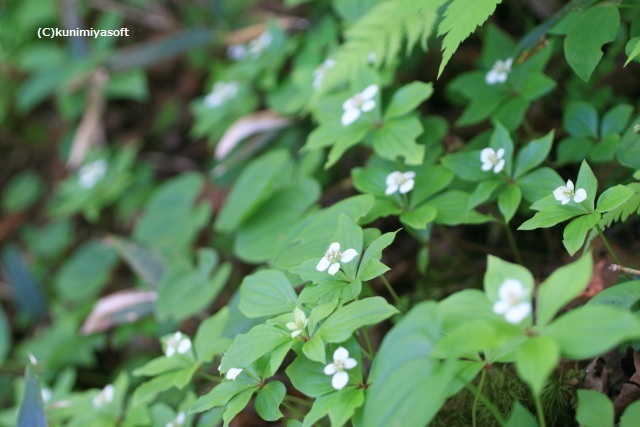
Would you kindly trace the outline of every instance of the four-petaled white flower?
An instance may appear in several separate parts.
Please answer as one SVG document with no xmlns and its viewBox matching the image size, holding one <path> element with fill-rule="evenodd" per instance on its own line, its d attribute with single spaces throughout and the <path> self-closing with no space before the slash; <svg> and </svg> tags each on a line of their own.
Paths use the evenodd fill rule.
<svg viewBox="0 0 640 427">
<path fill-rule="evenodd" d="M 268 48 L 272 41 L 272 37 L 270 32 L 266 31 L 259 36 L 248 43 L 247 47 L 249 55 L 254 56 L 252 57 L 257 57 L 262 54 L 262 52 Z"/>
<path fill-rule="evenodd" d="M 402 194 L 406 194 L 414 188 L 415 181 L 414 180 L 416 174 L 412 171 L 404 172 L 395 171 L 387 176 L 386 181 L 386 189 L 385 194 L 388 195 L 398 192 Z"/>
<path fill-rule="evenodd" d="M 244 59 L 247 55 L 247 49 L 245 45 L 241 44 L 235 44 L 230 46 L 229 46 L 227 50 L 227 54 L 228 58 L 237 61 Z"/>
<path fill-rule="evenodd" d="M 291 331 L 291 337 L 294 338 L 301 334 L 304 330 L 307 325 L 308 321 L 304 313 L 300 308 L 296 307 L 293 312 L 294 322 L 287 322 L 286 327 Z"/>
<path fill-rule="evenodd" d="M 330 58 L 324 61 L 320 66 L 314 70 L 313 75 L 313 87 L 315 90 L 319 89 L 322 85 L 325 76 L 328 70 L 332 68 L 336 65 L 336 61 Z"/>
<path fill-rule="evenodd" d="M 345 387 L 349 380 L 349 374 L 344 370 L 351 369 L 357 366 L 357 361 L 349 356 L 348 350 L 343 347 L 340 347 L 334 351 L 333 362 L 325 366 L 324 371 L 325 375 L 333 375 L 331 383 L 334 389 L 340 390 Z"/>
<path fill-rule="evenodd" d="M 226 376 L 226 378 L 230 380 L 235 380 L 238 375 L 244 370 L 240 368 L 231 368 L 227 371 Z"/>
<path fill-rule="evenodd" d="M 358 254 L 355 249 L 348 249 L 342 253 L 340 250 L 340 243 L 334 241 L 329 247 L 324 256 L 317 265 L 316 270 L 321 271 L 328 270 L 329 275 L 335 275 L 340 268 L 340 263 L 347 263 L 354 259 Z"/>
<path fill-rule="evenodd" d="M 78 172 L 78 178 L 80 186 L 86 189 L 90 189 L 98 183 L 104 177 L 108 167 L 107 163 L 104 159 L 100 159 L 85 165 L 80 168 Z"/>
<path fill-rule="evenodd" d="M 556 200 L 561 201 L 562 205 L 566 205 L 570 202 L 572 198 L 576 203 L 580 203 L 587 199 L 587 194 L 585 189 L 581 188 L 575 191 L 574 190 L 574 185 L 572 181 L 568 180 L 566 186 L 561 186 L 557 188 L 552 192 Z"/>
<path fill-rule="evenodd" d="M 166 357 L 172 357 L 175 353 L 183 354 L 187 352 L 191 349 L 192 345 L 191 340 L 180 332 L 175 332 L 171 337 L 167 339 L 165 353 Z"/>
<path fill-rule="evenodd" d="M 216 108 L 220 106 L 232 98 L 235 97 L 238 91 L 238 83 L 235 81 L 230 81 L 228 82 L 216 82 L 213 87 L 211 93 L 205 96 L 204 101 L 205 106 L 212 108 Z"/>
<path fill-rule="evenodd" d="M 177 414 L 176 418 L 171 421 L 164 426 L 167 427 L 183 427 L 186 419 L 186 413 L 182 411 Z"/>
<path fill-rule="evenodd" d="M 367 87 L 362 92 L 355 95 L 351 98 L 345 101 L 342 106 L 344 111 L 341 121 L 343 126 L 348 126 L 357 120 L 363 112 L 368 112 L 374 109 L 376 104 L 374 98 L 378 92 L 378 86 L 374 84 Z"/>
<path fill-rule="evenodd" d="M 528 301 L 529 292 L 519 280 L 513 279 L 506 279 L 500 286 L 498 291 L 499 299 L 493 306 L 494 313 L 504 316 L 505 320 L 514 324 L 520 323 L 524 319 L 530 314 L 532 307 L 530 301 Z"/>
<path fill-rule="evenodd" d="M 94 407 L 99 408 L 104 406 L 112 402 L 114 398 L 115 389 L 113 385 L 109 384 L 102 389 L 99 394 L 94 397 L 92 401 Z"/>
<path fill-rule="evenodd" d="M 496 151 L 491 148 L 486 148 L 481 151 L 480 155 L 480 159 L 482 163 L 482 171 L 488 171 L 492 169 L 494 173 L 498 173 L 503 170 L 506 162 L 504 158 L 505 152 L 504 148 L 500 148 Z"/>
<path fill-rule="evenodd" d="M 513 59 L 509 58 L 503 61 L 501 60 L 496 61 L 491 70 L 486 74 L 485 78 L 486 84 L 493 85 L 497 83 L 504 83 L 507 79 L 513 63 Z"/>
</svg>

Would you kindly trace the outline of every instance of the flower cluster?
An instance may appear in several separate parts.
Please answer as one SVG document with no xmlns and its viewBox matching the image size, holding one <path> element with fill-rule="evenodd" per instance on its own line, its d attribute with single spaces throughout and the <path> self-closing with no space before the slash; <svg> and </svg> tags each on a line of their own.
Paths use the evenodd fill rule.
<svg viewBox="0 0 640 427">
<path fill-rule="evenodd" d="M 248 57 L 256 58 L 262 54 L 270 45 L 272 41 L 272 36 L 269 31 L 262 32 L 262 34 L 245 45 L 243 44 L 239 44 L 231 45 L 227 50 L 227 55 L 230 59 L 238 61 Z"/>
<path fill-rule="evenodd" d="M 85 189 L 89 189 L 95 186 L 98 182 L 102 180 L 105 175 L 108 168 L 107 162 L 103 159 L 99 159 L 83 166 L 79 169 L 78 174 L 78 180 L 81 187 Z"/>
<path fill-rule="evenodd" d="M 300 308 L 296 307 L 293 312 L 294 322 L 289 322 L 285 325 L 291 332 L 291 337 L 294 338 L 301 334 L 307 326 L 308 320 L 305 315 L 305 314 Z"/>
<path fill-rule="evenodd" d="M 494 313 L 504 316 L 505 320 L 510 323 L 517 324 L 527 317 L 531 312 L 532 308 L 530 301 L 528 300 L 529 292 L 519 280 L 513 279 L 506 279 L 501 285 L 498 291 L 499 300 L 494 304 L 493 309 Z"/>
<path fill-rule="evenodd" d="M 191 349 L 192 345 L 191 340 L 180 332 L 175 332 L 171 337 L 167 339 L 165 352 L 165 356 L 169 358 L 170 357 L 177 353 L 179 354 L 183 354 L 187 352 Z"/>
<path fill-rule="evenodd" d="M 336 242 L 332 242 L 324 256 L 319 262 L 315 268 L 319 271 L 323 271 L 328 269 L 328 273 L 331 275 L 335 275 L 340 268 L 340 263 L 347 263 L 353 260 L 358 254 L 356 250 L 351 248 L 343 252 L 340 251 L 340 243 Z"/>
<path fill-rule="evenodd" d="M 501 60 L 496 61 L 491 70 L 486 74 L 485 78 L 486 84 L 492 85 L 506 82 L 509 73 L 510 73 L 513 62 L 513 58 L 509 58 L 503 61 Z"/>
<path fill-rule="evenodd" d="M 357 366 L 357 361 L 349 356 L 348 350 L 343 347 L 339 347 L 333 354 L 333 362 L 325 366 L 324 371 L 325 375 L 332 375 L 332 387 L 338 390 L 344 389 L 349 380 L 349 375 L 345 370 L 351 369 Z"/>
<path fill-rule="evenodd" d="M 325 76 L 329 69 L 333 68 L 336 64 L 336 61 L 330 58 L 324 61 L 321 65 L 314 70 L 313 75 L 313 88 L 316 90 L 321 87 L 324 80 Z"/>
<path fill-rule="evenodd" d="M 238 92 L 239 86 L 236 81 L 230 81 L 228 82 L 216 82 L 213 87 L 211 92 L 205 96 L 204 101 L 205 106 L 209 108 L 216 108 L 222 105 L 229 100 L 236 96 Z"/>
<path fill-rule="evenodd" d="M 415 183 L 414 179 L 416 175 L 414 171 L 403 172 L 395 171 L 387 176 L 386 181 L 386 187 L 385 194 L 390 195 L 398 192 L 401 194 L 406 194 L 414 188 Z"/>
<path fill-rule="evenodd" d="M 504 167 L 506 162 L 504 158 L 505 152 L 504 148 L 499 148 L 497 151 L 491 148 L 486 148 L 481 151 L 480 155 L 480 159 L 482 163 L 481 167 L 483 171 L 488 171 L 492 169 L 494 173 L 498 173 L 502 171 Z"/>
<path fill-rule="evenodd" d="M 358 93 L 344 102 L 342 106 L 344 111 L 341 121 L 343 126 L 348 126 L 357 120 L 362 113 L 372 111 L 375 107 L 376 103 L 374 99 L 379 90 L 378 86 L 374 84 L 367 87 L 360 93 Z"/>
<path fill-rule="evenodd" d="M 93 399 L 92 401 L 94 408 L 100 408 L 107 405 L 113 401 L 115 392 L 115 389 L 113 385 L 109 384 L 102 389 Z"/>
<path fill-rule="evenodd" d="M 572 198 L 576 203 L 580 203 L 587 199 L 587 194 L 585 189 L 581 188 L 574 191 L 574 185 L 572 181 L 568 180 L 566 186 L 561 186 L 557 188 L 553 191 L 554 198 L 559 201 L 564 205 L 568 204 Z"/>
</svg>

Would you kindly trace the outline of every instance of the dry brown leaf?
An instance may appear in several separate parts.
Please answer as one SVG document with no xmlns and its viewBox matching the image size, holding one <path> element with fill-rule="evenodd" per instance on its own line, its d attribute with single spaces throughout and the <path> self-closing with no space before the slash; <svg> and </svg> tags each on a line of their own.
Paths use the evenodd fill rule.
<svg viewBox="0 0 640 427">
<path fill-rule="evenodd" d="M 152 312 L 157 298 L 157 291 L 124 290 L 105 296 L 98 301 L 84 323 L 81 328 L 81 333 L 85 335 L 106 330 L 116 325 L 124 323 L 130 323 L 136 321 L 141 317 Z"/>
<path fill-rule="evenodd" d="M 225 42 L 228 46 L 247 43 L 261 35 L 267 28 L 267 22 L 261 22 L 229 33 L 225 38 Z M 297 30 L 306 29 L 309 25 L 308 20 L 291 16 L 281 16 L 275 21 L 280 28 L 284 30 Z"/>
<path fill-rule="evenodd" d="M 262 111 L 240 118 L 228 128 L 217 145 L 215 151 L 215 158 L 219 160 L 224 158 L 237 146 L 239 142 L 252 135 L 277 130 L 286 127 L 292 123 L 291 119 L 280 116 L 276 113 L 270 110 Z"/>
<path fill-rule="evenodd" d="M 636 370 L 633 374 L 622 386 L 619 394 L 614 401 L 614 406 L 617 419 L 630 404 L 640 399 L 640 352 L 634 351 L 633 355 L 634 365 Z"/>
</svg>

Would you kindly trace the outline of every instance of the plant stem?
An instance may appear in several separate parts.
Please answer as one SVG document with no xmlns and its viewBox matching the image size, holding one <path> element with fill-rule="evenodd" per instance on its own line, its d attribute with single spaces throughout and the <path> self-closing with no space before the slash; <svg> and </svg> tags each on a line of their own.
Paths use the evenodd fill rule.
<svg viewBox="0 0 640 427">
<path fill-rule="evenodd" d="M 311 407 L 313 403 L 309 401 L 295 396 L 289 395 L 285 395 L 285 401 L 288 401 L 294 404 L 302 406 Z"/>
<path fill-rule="evenodd" d="M 367 347 L 368 357 L 371 360 L 373 360 L 374 354 L 373 348 L 369 335 L 368 331 L 365 326 L 360 329 L 364 332 L 363 333 L 364 339 Z"/>
<path fill-rule="evenodd" d="M 282 404 L 285 408 L 296 416 L 302 418 L 304 418 L 304 414 L 296 409 L 285 401 L 287 401 L 287 396 L 285 396 L 285 398 L 282 403 Z"/>
<path fill-rule="evenodd" d="M 478 394 L 476 394 L 473 402 L 472 409 L 472 423 L 473 427 L 477 427 L 477 406 L 479 398 L 479 396 L 482 392 L 482 390 L 484 382 L 486 375 L 486 369 L 483 368 L 482 371 L 481 376 L 478 387 Z"/>
<path fill-rule="evenodd" d="M 541 400 L 539 394 L 533 392 L 538 420 L 539 427 L 546 427 L 546 423 L 544 415 L 544 413 Z"/>
<path fill-rule="evenodd" d="M 398 309 L 401 311 L 406 313 L 408 311 L 407 308 L 392 287 L 390 283 L 383 274 L 380 277 L 387 290 L 390 294 L 394 300 Z"/>
<path fill-rule="evenodd" d="M 607 250 L 614 260 L 618 265 L 622 265 L 621 261 L 620 260 L 613 250 L 603 232 L 599 224 L 596 224 L 596 229 Z"/>
<path fill-rule="evenodd" d="M 221 382 L 221 378 L 220 377 L 209 374 L 201 370 L 199 370 L 198 373 L 200 376 L 209 381 L 216 382 L 214 383 L 219 383 Z"/>
<path fill-rule="evenodd" d="M 508 241 L 512 251 L 514 255 L 514 257 L 518 264 L 522 265 L 523 261 L 519 250 L 516 244 L 514 236 L 512 231 L 508 223 L 504 222 L 503 224 L 505 229 Z"/>
<path fill-rule="evenodd" d="M 504 426 L 506 421 L 502 416 L 499 410 L 489 401 L 487 397 L 483 394 L 474 386 L 470 383 L 465 384 L 465 388 L 473 394 L 478 400 L 482 402 L 485 406 L 493 415 L 500 426 Z"/>
</svg>

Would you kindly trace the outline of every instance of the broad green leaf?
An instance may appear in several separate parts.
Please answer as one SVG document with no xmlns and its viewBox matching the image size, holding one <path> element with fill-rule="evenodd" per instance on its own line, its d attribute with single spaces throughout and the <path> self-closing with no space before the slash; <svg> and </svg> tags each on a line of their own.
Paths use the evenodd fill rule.
<svg viewBox="0 0 640 427">
<path fill-rule="evenodd" d="M 605 289 L 589 300 L 588 304 L 595 304 L 610 305 L 631 310 L 640 300 L 640 281 L 638 280 L 617 284 L 616 285 Z"/>
<path fill-rule="evenodd" d="M 530 102 L 522 96 L 517 96 L 506 100 L 505 102 L 501 104 L 497 110 L 492 115 L 492 119 L 500 123 L 509 131 L 515 131 L 521 124 L 527 111 L 529 110 Z"/>
<path fill-rule="evenodd" d="M 574 255 L 583 245 L 585 241 L 587 233 L 594 227 L 597 225 L 601 218 L 601 214 L 597 212 L 593 212 L 593 213 L 579 217 L 570 222 L 565 228 L 563 234 L 563 243 L 569 254 Z"/>
<path fill-rule="evenodd" d="M 304 354 L 309 360 L 320 363 L 325 364 L 326 360 L 326 356 L 325 345 L 323 341 L 319 335 L 314 335 L 311 339 L 304 343 L 302 350 Z"/>
<path fill-rule="evenodd" d="M 494 319 L 496 315 L 492 312 L 492 304 L 482 291 L 475 289 L 465 289 L 450 296 L 439 302 L 438 306 L 442 321 L 442 330 L 447 333 L 461 325 L 470 324 L 477 320 L 490 320 Z"/>
<path fill-rule="evenodd" d="M 440 194 L 429 201 L 429 205 L 433 207 L 437 210 L 437 215 L 434 222 L 438 224 L 450 225 L 469 224 L 480 224 L 494 220 L 491 216 L 481 214 L 477 211 L 468 209 L 469 194 L 462 191 L 454 190 Z"/>
<path fill-rule="evenodd" d="M 560 353 L 558 345 L 553 339 L 543 336 L 534 336 L 522 343 L 518 349 L 516 359 L 516 370 L 520 378 L 530 386 L 534 394 L 539 396 L 549 375 L 556 367 L 560 359 Z"/>
<path fill-rule="evenodd" d="M 370 167 L 366 168 L 356 168 L 351 171 L 354 187 L 362 193 L 366 193 L 383 198 L 390 197 L 385 194 L 386 187 L 385 183 L 388 172 L 379 168 Z"/>
<path fill-rule="evenodd" d="M 333 145 L 330 151 L 325 164 L 325 168 L 328 168 L 334 165 L 348 149 L 360 143 L 371 130 L 370 126 L 364 126 L 364 124 L 359 124 L 348 127 L 351 128 L 345 131 L 344 128 L 338 133 L 338 136 Z"/>
<path fill-rule="evenodd" d="M 624 166 L 635 169 L 640 169 L 640 139 L 634 131 L 634 126 L 640 124 L 640 118 L 636 117 L 630 124 L 629 128 L 627 129 L 618 145 L 616 152 L 616 160 Z"/>
<path fill-rule="evenodd" d="M 530 219 L 526 221 L 518 227 L 518 230 L 531 230 L 539 228 L 547 228 L 574 217 L 575 213 L 567 210 L 560 206 L 554 207 L 538 212 Z"/>
<path fill-rule="evenodd" d="M 612 306 L 598 305 L 589 305 L 574 309 L 563 315 L 542 330 L 543 334 L 556 340 L 560 347 L 562 356 L 568 358 L 581 360 L 595 357 L 628 340 L 640 338 L 640 319 L 629 311 Z"/>
<path fill-rule="evenodd" d="M 309 334 L 315 334 L 316 326 L 319 322 L 327 317 L 334 311 L 338 304 L 338 300 L 336 299 L 324 304 L 320 304 L 313 308 L 308 318 L 308 322 L 307 327 Z"/>
<path fill-rule="evenodd" d="M 416 143 L 416 139 L 423 131 L 422 125 L 416 116 L 410 115 L 392 119 L 383 123 L 381 127 L 377 129 L 373 133 L 371 138 L 374 151 L 381 157 L 394 161 L 399 157 L 403 157 L 404 163 L 408 165 L 421 165 L 423 160 L 425 151 L 425 146 Z"/>
<path fill-rule="evenodd" d="M 516 158 L 513 176 L 516 180 L 542 163 L 548 156 L 553 142 L 554 132 L 552 131 L 541 138 L 533 140 L 520 150 Z"/>
<path fill-rule="evenodd" d="M 272 351 L 277 347 L 291 340 L 290 334 L 284 330 L 276 326 L 267 324 L 261 324 L 254 327 L 247 333 L 238 335 L 230 346 L 222 360 L 220 371 L 225 373 L 232 368 L 246 368 L 254 361 L 266 354 Z"/>
<path fill-rule="evenodd" d="M 395 425 L 418 426 L 427 425 L 437 413 L 446 400 L 448 386 L 454 379 L 454 371 L 449 365 L 431 357 L 432 350 L 442 335 L 437 303 L 425 302 L 414 307 L 385 337 L 372 365 L 369 378 L 370 386 L 368 390 L 363 413 L 362 425 L 369 427 L 386 427 Z"/>
<path fill-rule="evenodd" d="M 285 275 L 280 270 L 261 270 L 254 274 L 245 277 L 240 288 L 240 300 L 239 307 L 243 314 L 251 318 L 267 316 L 273 316 L 293 311 L 296 305 L 297 295 L 291 284 Z"/>
<path fill-rule="evenodd" d="M 555 170 L 546 167 L 542 167 L 534 170 L 517 179 L 516 182 L 521 189 L 523 198 L 532 203 L 552 194 L 553 189 L 566 184 Z"/>
<path fill-rule="evenodd" d="M 229 309 L 226 305 L 214 315 L 201 322 L 197 330 L 193 343 L 194 349 L 197 357 L 200 362 L 210 362 L 215 355 L 223 353 L 231 343 L 230 339 L 223 336 L 229 317 Z"/>
<path fill-rule="evenodd" d="M 250 389 L 241 392 L 234 396 L 230 399 L 225 410 L 223 414 L 223 427 L 228 427 L 237 414 L 241 412 L 245 408 L 249 402 L 255 390 Z"/>
<path fill-rule="evenodd" d="M 418 206 L 423 202 L 447 187 L 454 178 L 454 174 L 450 171 L 439 165 L 431 165 L 427 167 L 424 167 L 417 171 L 414 188 L 409 194 L 410 200 L 409 204 L 411 208 Z"/>
<path fill-rule="evenodd" d="M 466 357 L 470 354 L 487 351 L 499 348 L 515 335 L 522 335 L 519 329 L 507 324 L 494 316 L 491 320 L 479 319 L 470 323 L 456 328 L 446 334 L 435 346 L 432 354 L 443 359 L 459 357 Z"/>
<path fill-rule="evenodd" d="M 541 73 L 536 73 L 530 72 L 523 83 L 520 88 L 520 93 L 523 100 L 533 101 L 541 97 L 551 91 L 556 85 L 556 81 L 553 79 Z M 526 104 L 528 109 L 529 104 L 528 101 Z"/>
<path fill-rule="evenodd" d="M 193 365 L 194 361 L 184 356 L 177 355 L 169 358 L 162 356 L 155 358 L 151 360 L 141 367 L 134 370 L 132 374 L 135 376 L 157 376 L 162 373 L 179 370 Z"/>
<path fill-rule="evenodd" d="M 36 203 L 42 194 L 44 186 L 41 177 L 31 170 L 25 170 L 14 177 L 6 186 L 2 192 L 2 210 L 6 213 L 12 213 L 27 209 Z"/>
<path fill-rule="evenodd" d="M 504 427 L 539 427 L 536 419 L 523 405 L 518 402 L 515 402 L 514 407 Z"/>
<path fill-rule="evenodd" d="M 615 209 L 626 202 L 628 200 L 635 194 L 634 191 L 623 185 L 617 185 L 610 188 L 603 192 L 598 199 L 596 207 L 596 211 L 602 213 L 610 211 Z"/>
<path fill-rule="evenodd" d="M 558 312 L 562 308 L 580 294 L 587 286 L 591 277 L 593 266 L 591 254 L 587 254 L 575 262 L 555 270 L 538 288 L 536 310 L 536 324 L 540 326 L 547 325 Z"/>
<path fill-rule="evenodd" d="M 40 382 L 36 374 L 33 371 L 36 366 L 30 363 L 26 366 L 25 375 L 25 380 L 24 393 L 18 410 L 17 421 L 17 427 L 47 427 L 47 421 L 44 410 L 44 406 L 42 398 Z"/>
<path fill-rule="evenodd" d="M 529 296 L 533 296 L 534 280 L 531 272 L 522 266 L 508 262 L 496 257 L 489 255 L 487 262 L 487 268 L 484 277 L 484 289 L 490 301 L 495 302 L 499 300 L 499 289 L 506 280 L 513 279 L 518 280 L 528 292 Z"/>
<path fill-rule="evenodd" d="M 603 56 L 602 47 L 615 39 L 620 23 L 620 13 L 615 5 L 605 3 L 588 9 L 584 11 L 567 33 L 564 43 L 565 56 L 569 64 L 579 77 L 586 82 L 590 79 L 591 75 Z M 594 31 L 595 27 L 599 31 Z"/>
<path fill-rule="evenodd" d="M 476 28 L 484 23 L 488 17 L 492 15 L 495 10 L 497 4 L 501 3 L 501 0 L 455 0 L 448 5 L 443 20 L 439 23 L 437 34 L 440 36 L 444 35 L 443 46 L 443 59 L 438 72 L 438 77 L 440 76 L 444 68 L 462 41 L 466 39 Z"/>
<path fill-rule="evenodd" d="M 431 83 L 413 82 L 402 87 L 395 92 L 384 114 L 383 122 L 406 114 L 417 108 L 420 104 L 431 96 L 433 92 L 433 87 Z"/>
<path fill-rule="evenodd" d="M 302 393 L 310 397 L 315 398 L 328 394 L 335 391 L 331 384 L 331 377 L 324 374 L 323 370 L 325 366 L 324 364 L 312 361 L 303 355 L 298 355 L 285 371 L 294 387 Z"/>
<path fill-rule="evenodd" d="M 156 288 L 165 272 L 166 267 L 165 262 L 161 257 L 151 250 L 135 243 L 119 237 L 110 237 L 105 241 L 112 246 L 119 255 L 130 267 L 136 274 L 148 284 Z"/>
<path fill-rule="evenodd" d="M 32 267 L 28 263 L 26 258 L 16 244 L 12 243 L 5 245 L 2 251 L 1 265 L 5 279 L 8 284 L 13 301 L 18 310 L 19 314 L 23 315 L 28 321 L 34 321 L 43 317 L 46 311 L 45 300 L 41 285 L 35 275 Z"/>
<path fill-rule="evenodd" d="M 288 152 L 284 150 L 274 150 L 254 160 L 243 169 L 242 173 L 235 183 L 216 219 L 214 225 L 215 229 L 221 232 L 230 232 L 235 230 L 266 201 L 271 197 L 274 192 L 288 180 L 291 172 L 291 163 Z"/>
<path fill-rule="evenodd" d="M 578 405 L 576 411 L 576 419 L 583 427 L 614 427 L 614 408 L 612 403 L 608 396 L 598 391 L 592 390 L 578 389 Z"/>
<path fill-rule="evenodd" d="M 505 188 L 498 196 L 498 207 L 504 218 L 507 223 L 512 219 L 516 212 L 520 204 L 522 197 L 521 190 L 516 184 L 510 183 Z"/>
<path fill-rule="evenodd" d="M 640 416 L 640 401 L 636 401 L 628 406 L 620 418 L 620 422 L 619 427 L 634 427 L 638 420 Z"/>
<path fill-rule="evenodd" d="M 490 143 L 490 147 L 497 151 L 504 148 L 505 154 L 504 153 L 505 164 L 504 170 L 506 171 L 507 176 L 512 176 L 513 164 L 514 145 L 509 132 L 500 122 L 495 122 L 495 129 L 491 136 Z"/>
<path fill-rule="evenodd" d="M 603 138 L 608 135 L 613 134 L 622 134 L 627 126 L 634 111 L 634 107 L 628 104 L 618 104 L 605 113 L 602 119 L 600 130 L 600 137 Z"/>
<path fill-rule="evenodd" d="M 383 269 L 389 269 L 379 261 L 382 255 L 382 250 L 389 246 L 394 241 L 397 231 L 387 233 L 375 239 L 366 249 L 361 259 L 360 266 L 358 273 L 360 280 L 366 281 L 378 276 L 377 273 Z"/>
<path fill-rule="evenodd" d="M 353 417 L 356 410 L 364 404 L 365 392 L 363 389 L 353 388 L 346 388 L 338 394 L 338 397 L 330 407 L 328 415 L 332 426 L 340 427 L 345 425 Z"/>
<path fill-rule="evenodd" d="M 473 209 L 479 205 L 485 202 L 490 198 L 493 193 L 500 185 L 505 182 L 501 179 L 488 179 L 480 182 L 475 188 L 474 192 L 469 196 L 468 205 L 468 209 Z"/>
<path fill-rule="evenodd" d="M 400 219 L 402 223 L 416 230 L 421 230 L 425 229 L 427 225 L 435 219 L 437 215 L 437 210 L 432 206 L 428 203 L 426 203 L 413 210 L 404 212 L 400 215 Z"/>
<path fill-rule="evenodd" d="M 361 327 L 378 323 L 398 312 L 396 308 L 387 303 L 385 299 L 381 297 L 372 297 L 353 302 L 338 309 L 321 325 L 316 334 L 326 342 L 331 343 L 339 343 L 348 339 L 354 331 Z"/>
<path fill-rule="evenodd" d="M 635 37 L 630 39 L 625 48 L 625 51 L 628 57 L 625 62 L 624 67 L 626 67 L 633 59 L 634 61 L 639 54 L 640 56 L 640 37 Z"/>
<path fill-rule="evenodd" d="M 308 413 L 305 416 L 303 422 L 303 427 L 312 427 L 316 425 L 318 421 L 327 415 L 332 407 L 340 400 L 340 393 L 332 393 L 321 396 L 314 401 L 312 406 Z"/>
<path fill-rule="evenodd" d="M 362 290 L 362 284 L 360 279 L 357 279 L 351 282 L 337 281 L 331 281 L 316 285 L 307 285 L 299 295 L 298 303 L 301 304 L 315 303 L 322 304 L 328 303 L 334 300 L 338 299 L 342 302 L 348 302 L 359 296 Z"/>
<path fill-rule="evenodd" d="M 591 103 L 580 101 L 576 101 L 569 104 L 566 109 L 563 118 L 563 126 L 572 136 L 583 137 L 597 138 L 598 134 L 598 113 Z"/>
<path fill-rule="evenodd" d="M 585 188 L 587 195 L 587 199 L 580 204 L 587 205 L 592 212 L 594 208 L 595 196 L 597 191 L 598 183 L 597 179 L 589 166 L 586 161 L 582 161 L 575 186 L 576 191 L 581 188 Z"/>
<path fill-rule="evenodd" d="M 224 381 L 217 385 L 209 392 L 199 397 L 192 405 L 188 412 L 193 413 L 202 412 L 214 407 L 226 405 L 233 397 L 243 392 L 248 391 L 252 392 L 258 388 L 258 386 L 254 380 L 245 375 L 240 375 L 234 380 L 230 380 Z"/>
<path fill-rule="evenodd" d="M 482 181 L 487 179 L 494 174 L 490 170 L 489 172 L 481 170 L 482 163 L 480 159 L 480 150 L 475 150 L 473 151 L 465 151 L 444 156 L 440 159 L 443 165 L 461 179 L 469 181 Z"/>
<path fill-rule="evenodd" d="M 255 400 L 255 409 L 263 420 L 268 421 L 275 421 L 285 416 L 280 412 L 279 407 L 283 400 L 286 394 L 286 387 L 282 382 L 278 381 L 269 382 L 257 392 Z"/>
<path fill-rule="evenodd" d="M 571 136 L 561 139 L 557 146 L 556 152 L 557 164 L 578 163 L 586 159 L 595 145 L 595 142 L 593 138 L 589 136 Z"/>
</svg>

